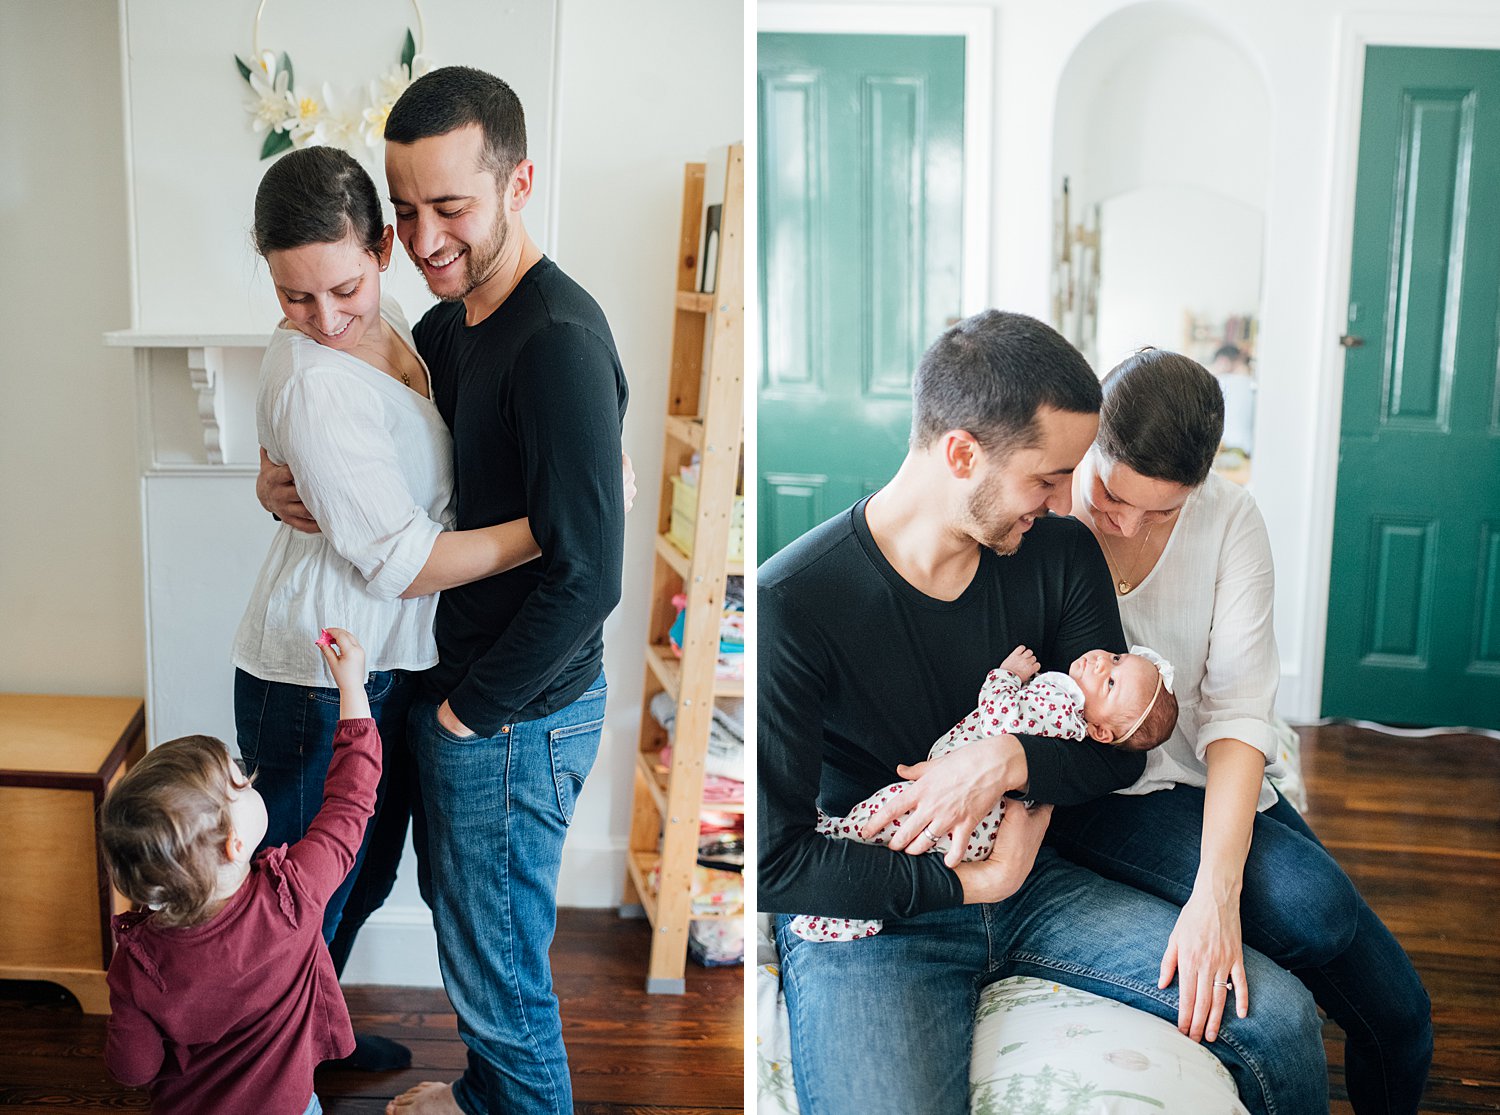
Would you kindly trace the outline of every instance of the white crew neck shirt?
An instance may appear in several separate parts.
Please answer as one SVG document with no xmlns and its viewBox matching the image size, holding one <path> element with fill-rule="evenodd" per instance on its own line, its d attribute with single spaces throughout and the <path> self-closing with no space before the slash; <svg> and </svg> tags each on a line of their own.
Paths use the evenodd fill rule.
<svg viewBox="0 0 1500 1115">
<path fill-rule="evenodd" d="M 453 460 L 451 434 L 432 400 L 354 356 L 321 345 L 283 322 L 274 332 L 263 359 L 257 403 L 257 433 L 272 460 L 290 465 L 301 497 L 322 530 L 309 536 L 282 523 L 274 536 L 234 640 L 232 664 L 261 680 L 330 688 L 335 684 L 314 644 L 321 628 L 338 625 L 354 633 L 365 648 L 369 671 L 426 669 L 438 662 L 433 627 L 438 595 L 399 599 L 429 558 L 438 534 L 452 523 Z M 412 334 L 396 301 L 383 297 L 380 314 L 415 353 Z"/>
<path fill-rule="evenodd" d="M 1166 742 L 1147 753 L 1147 765 L 1140 779 L 1118 793 L 1140 795 L 1182 784 L 1204 787 L 1207 780 L 1205 753 L 1209 744 L 1224 737 L 1240 740 L 1265 754 L 1268 776 L 1282 775 L 1277 746 L 1286 728 L 1273 709 L 1279 680 L 1279 660 L 1273 629 L 1274 576 L 1271 550 L 1263 519 L 1250 493 L 1215 472 L 1187 498 L 1160 560 L 1138 587 L 1117 599 L 1127 642 L 1151 647 L 1173 664 L 1179 712 L 1177 727 Z M 1257 809 L 1264 810 L 1276 801 L 1276 793 L 1263 777 Z"/>
</svg>

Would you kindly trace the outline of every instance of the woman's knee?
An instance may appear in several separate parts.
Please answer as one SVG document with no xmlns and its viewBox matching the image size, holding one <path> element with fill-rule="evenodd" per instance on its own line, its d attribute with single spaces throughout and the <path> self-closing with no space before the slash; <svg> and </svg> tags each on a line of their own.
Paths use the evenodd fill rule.
<svg viewBox="0 0 1500 1115">
<path fill-rule="evenodd" d="M 1273 855 L 1247 883 L 1241 904 L 1247 943 L 1287 969 L 1323 967 L 1350 948 L 1356 936 L 1363 903 L 1353 883 L 1332 858 L 1312 842 L 1296 836 L 1291 842 L 1297 855 Z"/>
<path fill-rule="evenodd" d="M 1322 1035 L 1322 1021 L 1311 993 L 1296 977 L 1261 957 L 1246 957 L 1250 1009 L 1246 1018 L 1238 1018 L 1233 999 L 1227 1007 L 1219 1041 L 1227 1040 L 1241 1057 L 1264 1091 L 1264 1110 L 1301 1115 L 1327 1110 L 1327 1068 Z"/>
</svg>

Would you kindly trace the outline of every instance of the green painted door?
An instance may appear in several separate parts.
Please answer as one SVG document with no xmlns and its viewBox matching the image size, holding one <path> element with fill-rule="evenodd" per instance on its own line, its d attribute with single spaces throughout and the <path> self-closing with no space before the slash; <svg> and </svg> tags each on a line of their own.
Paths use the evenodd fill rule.
<svg viewBox="0 0 1500 1115">
<path fill-rule="evenodd" d="M 1497 328 L 1500 299 L 1500 51 L 1370 47 L 1367 54 L 1357 182 L 1348 333 L 1364 345 L 1347 348 L 1323 696 L 1323 714 L 1402 724 L 1500 726 L 1500 400 Z"/>
<path fill-rule="evenodd" d="M 923 350 L 961 312 L 964 44 L 962 37 L 766 34 L 758 38 L 759 237 L 762 340 L 758 421 L 758 529 L 761 560 L 892 476 L 904 455 L 909 431 L 911 378 Z"/>
</svg>

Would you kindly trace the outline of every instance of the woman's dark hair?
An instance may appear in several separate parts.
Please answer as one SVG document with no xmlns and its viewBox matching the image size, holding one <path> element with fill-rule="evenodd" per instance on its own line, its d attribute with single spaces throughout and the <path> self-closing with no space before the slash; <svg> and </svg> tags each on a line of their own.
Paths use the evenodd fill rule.
<svg viewBox="0 0 1500 1115">
<path fill-rule="evenodd" d="M 1062 335 L 1033 317 L 990 309 L 970 317 L 949 328 L 930 346 L 919 363 L 913 385 L 912 447 L 922 449 L 947 430 L 965 429 L 986 451 L 1002 458 L 1014 450 L 1034 445 L 1038 437 L 1035 419 L 1042 406 L 1074 413 L 1098 413 L 1101 399 L 1100 384 L 1086 360 Z"/>
<path fill-rule="evenodd" d="M 418 140 L 446 134 L 472 124 L 480 124 L 484 138 L 480 164 L 503 182 L 527 155 L 525 119 L 521 102 L 508 84 L 494 75 L 466 66 L 448 66 L 431 71 L 410 84 L 393 107 L 385 124 L 384 139 L 392 143 L 409 144 Z"/>
<path fill-rule="evenodd" d="M 267 170 L 257 190 L 254 209 L 254 246 L 260 255 L 315 243 L 336 243 L 351 235 L 367 251 L 379 255 L 385 226 L 376 187 L 365 169 L 349 154 L 334 147 L 316 146 L 288 152 Z"/>
<path fill-rule="evenodd" d="M 1207 478 L 1222 439 L 1224 423 L 1223 393 L 1212 373 L 1184 355 L 1146 347 L 1119 364 L 1102 380 L 1103 400 L 1096 446 L 1106 459 L 1127 466 L 1143 476 L 1194 488 Z"/>
</svg>

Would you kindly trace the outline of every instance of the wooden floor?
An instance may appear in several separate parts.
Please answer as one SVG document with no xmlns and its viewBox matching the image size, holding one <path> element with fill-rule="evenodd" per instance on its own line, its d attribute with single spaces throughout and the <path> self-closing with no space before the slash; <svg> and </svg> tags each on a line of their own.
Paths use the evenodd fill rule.
<svg viewBox="0 0 1500 1115">
<path fill-rule="evenodd" d="M 743 1111 L 743 967 L 706 970 L 688 963 L 686 995 L 646 995 L 644 988 L 650 930 L 644 921 L 622 921 L 612 911 L 562 910 L 552 955 L 578 1115 L 716 1115 Z M 51 1108 L 74 1115 L 149 1109 L 145 1094 L 113 1084 L 103 1067 L 104 1018 L 82 1016 L 68 995 L 50 985 L 0 981 L 0 1114 Z M 320 1071 L 316 1086 L 328 1115 L 376 1115 L 391 1096 L 424 1079 L 452 1080 L 464 1067 L 466 1049 L 458 1037 L 454 1013 L 441 989 L 353 987 L 345 990 L 356 1028 L 393 1037 L 413 1048 L 414 1068 L 395 1074 Z"/>
<path fill-rule="evenodd" d="M 1447 736 L 1424 739 L 1397 738 L 1340 725 L 1303 730 L 1303 759 L 1310 800 L 1309 822 L 1411 956 L 1432 999 L 1436 1050 L 1422 1111 L 1433 1113 L 1500 1112 L 1500 741 L 1476 736 Z M 1325 1028 L 1334 1115 L 1350 1115 L 1343 1082 L 1343 1039 L 1336 1025 Z"/>
</svg>

